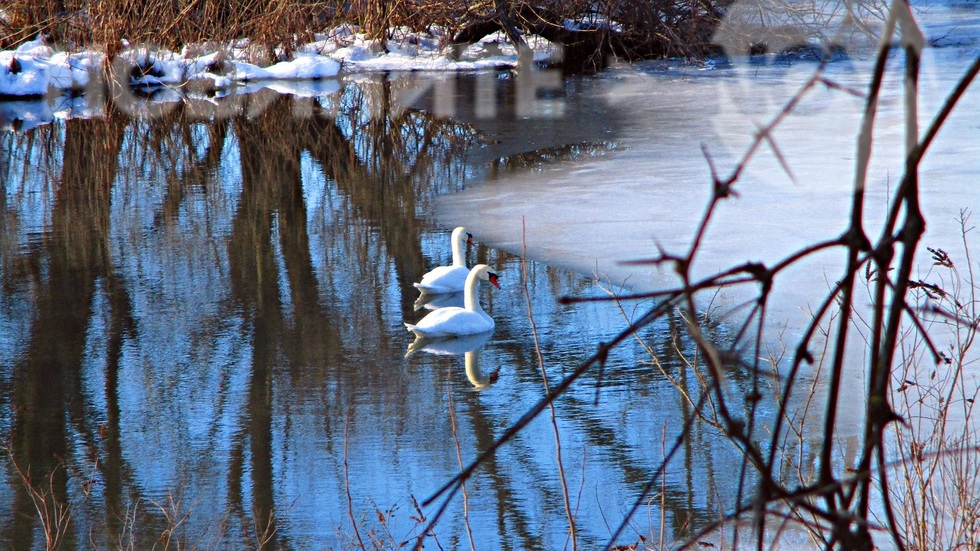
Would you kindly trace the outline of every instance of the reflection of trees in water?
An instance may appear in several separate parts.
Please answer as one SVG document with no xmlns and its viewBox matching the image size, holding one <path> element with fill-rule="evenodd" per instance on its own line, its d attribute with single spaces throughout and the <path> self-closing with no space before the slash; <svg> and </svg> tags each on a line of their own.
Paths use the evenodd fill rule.
<svg viewBox="0 0 980 551">
<path fill-rule="evenodd" d="M 340 389 L 334 400 L 341 405 L 353 386 L 387 378 L 341 365 L 352 347 L 362 352 L 362 343 L 343 344 L 354 333 L 384 327 L 384 280 L 392 266 L 400 285 L 413 280 L 424 268 L 416 198 L 434 192 L 433 180 L 463 171 L 435 165 L 458 163 L 470 133 L 454 124 L 411 111 L 364 120 L 343 107 L 343 95 L 369 93 L 368 87 L 348 86 L 338 100 L 335 119 L 322 107 L 311 117 L 293 119 L 294 103 L 286 97 L 265 98 L 258 115 L 198 121 L 179 105 L 152 122 L 127 120 L 114 114 L 103 120 L 71 120 L 20 136 L 7 135 L 1 164 L 7 176 L 3 195 L 2 282 L 5 307 L 27 302 L 8 312 L 33 318 L 26 347 L 4 377 L 5 421 L 11 426 L 10 446 L 39 481 L 55 470 L 55 500 L 69 500 L 69 475 L 96 468 L 103 522 L 77 516 L 77 524 L 114 525 L 119 538 L 126 513 L 146 491 L 132 475 L 119 426 L 135 420 L 120 419 L 120 370 L 126 348 L 145 349 L 136 357 L 168 352 L 153 349 L 155 314 L 145 302 L 134 312 L 133 292 L 146 299 L 147 282 L 135 279 L 149 271 L 161 276 L 153 290 L 171 299 L 194 298 L 194 287 L 213 277 L 229 280 L 228 290 L 205 298 L 218 301 L 218 309 L 180 311 L 174 330 L 188 333 L 172 337 L 184 348 L 202 349 L 221 341 L 224 327 L 213 320 L 238 315 L 244 318 L 242 342 L 251 344 L 246 417 L 239 421 L 241 434 L 231 452 L 231 478 L 248 473 L 251 503 L 245 505 L 241 480 L 229 480 L 231 507 L 243 527 L 250 528 L 252 515 L 264 523 L 274 508 L 272 460 L 273 382 L 287 366 L 285 382 L 310 383 L 310 366 L 316 366 L 315 378 L 330 378 Z M 328 233 L 322 243 L 341 243 L 338 255 L 311 247 L 304 158 L 312 159 L 340 202 L 324 203 L 345 224 L 320 224 L 315 231 Z M 12 520 L 3 527 L 4 541 L 30 543 L 35 522 L 27 493 L 18 491 Z M 81 381 L 87 368 L 102 371 L 105 395 L 92 401 Z M 337 281 L 357 284 L 371 298 L 327 296 Z M 144 539 L 151 542 L 166 526 L 140 515 Z M 178 368 L 180 359 L 153 358 L 152 363 Z M 237 171 L 242 176 L 240 183 L 222 180 Z M 159 449 L 165 457 L 181 452 Z"/>
<path fill-rule="evenodd" d="M 32 485 L 50 491 L 49 498 L 63 504 L 69 501 L 69 474 L 58 463 L 80 452 L 75 448 L 77 442 L 83 442 L 81 462 L 83 466 L 93 459 L 86 454 L 98 441 L 98 422 L 91 418 L 82 399 L 81 367 L 85 357 L 94 298 L 100 285 L 110 288 L 116 279 L 108 258 L 109 198 L 118 155 L 126 122 L 112 116 L 102 120 L 73 120 L 65 126 L 62 149 L 63 169 L 52 184 L 53 196 L 48 215 L 49 228 L 40 243 L 21 250 L 20 259 L 12 261 L 27 269 L 4 272 L 4 288 L 13 290 L 16 298 L 32 301 L 32 320 L 26 350 L 13 361 L 5 394 L 7 399 L 4 416 L 10 428 L 9 444 L 19 463 L 30 468 Z M 12 522 L 4 526 L 5 541 L 32 542 L 34 522 L 30 516 L 15 513 Z M 31 512 L 34 505 L 24 488 L 16 486 L 14 509 L 19 512 Z M 70 532 L 65 545 L 75 546 Z"/>
<path fill-rule="evenodd" d="M 696 401 L 704 389 L 703 367 L 690 364 L 697 344 L 684 332 L 680 313 L 672 313 L 639 334 L 649 351 L 627 347 L 610 351 L 606 365 L 583 376 L 576 386 L 567 390 L 555 406 L 561 411 L 563 457 L 573 495 L 584 479 L 586 492 L 594 488 L 623 488 L 636 492 L 650 480 L 663 456 L 665 438 L 668 445 L 674 441 L 676 430 L 695 414 L 695 408 L 674 386 L 683 390 Z M 650 518 L 658 519 L 660 507 L 664 508 L 667 539 L 685 537 L 717 520 L 717 503 L 732 503 L 735 491 L 730 475 L 738 470 L 737 457 L 718 452 L 717 427 L 708 419 L 683 433 L 680 451 L 670 464 L 656 499 L 649 503 Z M 498 387 L 540 388 L 540 369 L 533 351 L 528 349 L 525 335 L 531 331 L 524 320 L 497 320 L 492 367 L 504 366 Z M 528 427 L 528 433 L 511 441 L 497 452 L 518 461 L 526 471 L 539 473 L 534 479 L 534 490 L 558 517 L 564 512 L 559 479 L 546 471 L 547 462 L 532 456 L 540 453 L 536 443 L 554 438 L 548 429 Z M 541 350 L 550 378 L 565 378 L 594 340 L 603 338 L 594 320 L 594 332 L 541 340 Z M 583 286 L 550 267 L 545 274 L 531 274 L 531 285 L 552 287 L 533 289 L 532 295 L 558 296 L 570 293 L 588 294 Z M 540 326 L 548 328 L 560 325 L 546 316 L 576 316 L 596 320 L 601 317 L 585 303 L 544 312 L 538 305 L 535 317 Z M 511 463 L 491 456 L 474 476 L 488 475 L 502 479 L 522 480 L 527 476 Z M 726 375 L 734 393 L 752 390 L 752 371 L 734 363 Z M 584 531 L 578 521 L 582 545 L 605 545 L 604 535 Z M 713 342 L 725 343 L 732 340 L 721 325 L 705 328 Z M 598 492 L 595 497 L 605 515 L 617 505 L 604 502 Z M 534 393 L 513 402 L 527 404 L 542 397 Z M 495 441 L 491 438 L 480 445 L 484 451 Z M 588 515 L 587 506 L 582 504 L 579 519 Z M 583 327 L 589 324 L 570 321 L 569 327 Z M 641 520 L 635 526 L 659 530 L 657 526 L 646 527 Z M 513 311 L 516 307 L 510 304 L 499 311 Z M 496 438 L 507 427 L 497 427 Z"/>
<path fill-rule="evenodd" d="M 429 414 L 405 388 L 419 385 L 400 357 L 406 341 L 400 321 L 414 317 L 412 283 L 428 268 L 422 242 L 432 198 L 461 186 L 469 170 L 461 159 L 476 135 L 471 127 L 401 106 L 394 100 L 407 84 L 380 79 L 348 85 L 334 95 L 302 100 L 268 92 L 224 100 L 237 106 L 233 117 L 200 118 L 205 107 L 180 104 L 151 121 L 127 120 L 116 114 L 102 120 L 70 120 L 17 137 L 5 136 L 1 169 L 17 178 L 7 178 L 0 249 L 2 306 L 23 302 L 11 315 L 31 318 L 26 347 L 4 375 L 4 421 L 12 426 L 12 446 L 38 477 L 52 471 L 62 459 L 71 467 L 56 478 L 60 500 L 71 496 L 69 474 L 95 472 L 97 492 L 77 522 L 97 527 L 109 523 L 109 539 L 123 536 L 125 512 L 175 483 L 223 492 L 218 496 L 185 496 L 185 507 L 208 508 L 192 515 L 201 522 L 229 515 L 225 536 L 233 539 L 293 506 L 283 503 L 281 461 L 292 439 L 304 438 L 301 415 L 314 410 L 327 452 L 339 456 L 343 441 L 343 418 L 353 409 L 352 434 L 374 434 L 378 418 L 397 420 L 404 435 L 412 417 Z M 519 470 L 541 469 L 519 454 L 486 465 L 500 539 L 525 548 L 542 548 L 546 538 L 536 521 L 535 499 L 558 506 L 553 486 L 525 488 Z M 641 453 L 628 445 L 625 431 L 587 414 L 588 398 L 569 401 L 571 423 L 590 447 L 605 450 L 611 470 L 627 483 L 645 479 Z M 498 355 L 507 365 L 504 376 L 525 381 L 537 371 L 525 347 L 527 331 L 518 319 L 497 324 Z M 500 411 L 474 398 L 463 406 L 477 449 L 486 449 L 498 427 Z M 11 519 L 2 529 L 6 541 L 29 541 L 34 524 L 26 494 L 20 493 Z M 537 277 L 543 294 L 580 293 L 582 283 L 547 269 Z M 164 517 L 147 510 L 136 525 L 136 540 L 151 542 L 167 527 Z M 668 504 L 676 518 L 693 508 L 688 488 L 669 489 Z M 480 247 L 471 260 L 501 269 L 515 258 Z M 421 450 L 439 445 L 443 420 L 425 420 L 438 428 L 418 436 Z M 569 361 L 563 342 L 551 341 L 544 353 L 557 362 Z M 135 400 L 159 409 L 145 419 L 130 407 Z M 268 546 L 291 547 L 290 533 L 277 533 Z M 638 390 L 658 384 L 655 377 L 634 374 Z M 327 470 L 338 479 L 338 466 L 299 464 L 298 468 Z M 202 444 L 188 442 L 196 425 L 205 425 Z M 169 469 L 180 470 L 181 480 L 153 479 Z M 163 447 L 151 454 L 134 448 L 150 443 Z M 506 296 L 488 295 L 488 309 Z"/>
</svg>

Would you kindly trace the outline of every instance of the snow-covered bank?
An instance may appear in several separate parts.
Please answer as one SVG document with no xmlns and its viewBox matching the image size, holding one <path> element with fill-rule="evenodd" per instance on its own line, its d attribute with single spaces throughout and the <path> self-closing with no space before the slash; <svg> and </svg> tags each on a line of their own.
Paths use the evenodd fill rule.
<svg viewBox="0 0 980 551">
<path fill-rule="evenodd" d="M 500 37 L 492 36 L 470 48 L 463 60 L 449 60 L 440 49 L 438 34 L 403 32 L 383 46 L 377 40 L 369 40 L 348 27 L 342 27 L 326 34 L 318 35 L 315 41 L 302 46 L 287 59 L 264 67 L 250 62 L 252 49 L 246 40 L 220 48 L 213 45 L 186 47 L 180 53 L 132 44 L 112 62 L 111 71 L 135 87 L 171 86 L 186 85 L 221 90 L 240 83 L 274 80 L 315 80 L 335 77 L 343 71 L 461 71 L 514 66 L 517 61 L 516 51 L 502 42 Z M 104 53 L 93 51 L 70 53 L 57 50 L 41 36 L 12 50 L 0 52 L 0 97 L 38 97 L 70 90 L 85 90 L 100 75 L 106 62 Z"/>
<path fill-rule="evenodd" d="M 251 62 L 255 52 L 245 40 L 219 48 L 213 45 L 188 47 L 179 52 L 131 46 L 116 58 L 108 68 L 115 83 L 125 85 L 112 96 L 117 108 L 136 114 L 147 111 L 145 106 L 202 101 L 216 105 L 231 96 L 242 96 L 266 88 L 299 97 L 312 97 L 332 93 L 340 89 L 340 79 L 344 74 L 425 71 L 444 72 L 501 69 L 517 66 L 517 52 L 500 34 L 492 35 L 469 47 L 459 60 L 449 60 L 439 46 L 445 39 L 437 34 L 400 32 L 383 46 L 377 40 L 369 40 L 349 27 L 340 27 L 297 49 L 285 60 L 263 67 Z M 100 98 L 105 87 L 105 54 L 97 51 L 63 52 L 40 37 L 11 51 L 0 51 L 0 129 L 24 131 L 57 119 L 103 116 L 105 106 L 86 100 L 89 96 Z M 544 61 L 554 52 L 545 40 L 531 41 L 536 60 Z"/>
</svg>

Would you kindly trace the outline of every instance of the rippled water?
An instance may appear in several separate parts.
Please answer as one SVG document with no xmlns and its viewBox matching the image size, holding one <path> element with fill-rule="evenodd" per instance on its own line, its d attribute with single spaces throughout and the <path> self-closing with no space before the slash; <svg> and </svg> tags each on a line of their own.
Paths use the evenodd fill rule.
<svg viewBox="0 0 980 551">
<path fill-rule="evenodd" d="M 421 352 L 404 357 L 410 339 L 402 322 L 418 320 L 413 283 L 431 266 L 449 261 L 448 228 L 433 223 L 433 199 L 515 166 L 602 154 L 616 148 L 617 120 L 608 117 L 598 129 L 575 117 L 539 120 L 512 117 L 493 132 L 417 109 L 394 109 L 386 98 L 394 90 L 426 83 L 415 78 L 350 80 L 334 93 L 305 98 L 266 91 L 239 98 L 241 114 L 219 118 L 188 101 L 155 118 L 131 118 L 108 107 L 101 118 L 57 120 L 20 134 L 4 134 L 3 255 L 0 305 L 2 421 L 15 462 L 6 465 L 1 538 L 20 547 L 43 547 L 43 537 L 15 465 L 52 499 L 73 507 L 68 547 L 114 547 L 119 541 L 150 545 L 174 519 L 186 518 L 173 537 L 210 547 L 256 546 L 256 528 L 272 520 L 271 546 L 300 549 L 348 547 L 358 535 L 398 543 L 420 533 L 420 514 L 412 503 L 428 497 L 544 395 L 544 378 L 556 382 L 624 326 L 629 313 L 607 304 L 560 306 L 557 297 L 605 294 L 594 279 L 532 262 L 523 280 L 519 258 L 481 244 L 467 250 L 469 263 L 487 262 L 500 274 L 504 289 L 480 293 L 497 326 L 492 338 L 469 357 Z M 626 346 L 612 354 L 601 377 L 594 372 L 557 404 L 554 423 L 540 418 L 479 471 L 434 531 L 441 544 L 465 548 L 467 520 L 479 548 L 557 548 L 565 544 L 567 523 L 556 459 L 558 441 L 581 543 L 603 542 L 663 457 L 663 440 L 688 408 L 665 379 L 688 376 L 673 350 L 671 326 L 645 332 L 661 363 L 640 346 Z M 730 496 L 732 455 L 712 453 L 712 433 L 692 432 L 659 500 L 645 507 L 624 538 L 650 533 L 663 508 L 671 532 L 683 533 L 713 517 L 715 492 Z M 566 102 L 571 114 L 591 112 L 573 88 L 592 85 L 588 79 L 570 82 Z M 461 87 L 476 77 L 459 76 Z"/>
</svg>

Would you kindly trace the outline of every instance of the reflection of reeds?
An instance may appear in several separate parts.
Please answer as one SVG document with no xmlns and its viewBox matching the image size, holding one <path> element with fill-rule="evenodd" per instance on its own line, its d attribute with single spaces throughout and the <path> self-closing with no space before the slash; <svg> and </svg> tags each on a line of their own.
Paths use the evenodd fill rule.
<svg viewBox="0 0 980 551">
<path fill-rule="evenodd" d="M 36 258 L 23 254 L 23 247 L 31 248 L 37 244 L 22 243 L 25 226 L 31 226 L 31 217 L 38 212 L 50 213 L 54 203 L 61 160 L 64 152 L 64 142 L 60 127 L 49 126 L 38 128 L 27 134 L 8 132 L 0 134 L 0 173 L 5 175 L 0 192 L 0 211 L 6 220 L 0 225 L 0 273 L 8 275 L 0 280 L 0 288 L 9 293 L 10 287 L 16 280 L 37 277 L 39 266 Z M 45 229 L 40 227 L 29 227 L 28 232 L 36 235 Z M 50 223 L 50 214 L 41 222 Z"/>
</svg>

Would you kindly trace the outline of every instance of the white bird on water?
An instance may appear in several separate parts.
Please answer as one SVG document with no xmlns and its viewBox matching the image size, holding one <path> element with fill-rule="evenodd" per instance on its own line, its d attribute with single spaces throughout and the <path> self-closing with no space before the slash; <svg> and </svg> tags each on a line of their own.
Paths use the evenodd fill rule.
<svg viewBox="0 0 980 551">
<path fill-rule="evenodd" d="M 464 291 L 464 307 L 446 307 L 432 311 L 416 324 L 405 323 L 408 330 L 419 336 L 433 338 L 475 334 L 493 330 L 495 325 L 493 319 L 482 309 L 477 296 L 477 288 L 481 280 L 488 281 L 499 289 L 498 276 L 492 272 L 486 264 L 481 264 L 473 267 L 469 272 L 465 280 Z"/>
<path fill-rule="evenodd" d="M 466 232 L 466 228 L 461 226 L 454 229 L 451 239 L 453 264 L 449 266 L 439 266 L 424 274 L 420 282 L 412 284 L 423 293 L 436 294 L 459 292 L 463 290 L 468 275 L 471 271 L 466 267 L 463 247 L 467 244 L 472 244 L 472 235 Z"/>
</svg>

